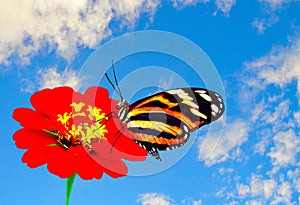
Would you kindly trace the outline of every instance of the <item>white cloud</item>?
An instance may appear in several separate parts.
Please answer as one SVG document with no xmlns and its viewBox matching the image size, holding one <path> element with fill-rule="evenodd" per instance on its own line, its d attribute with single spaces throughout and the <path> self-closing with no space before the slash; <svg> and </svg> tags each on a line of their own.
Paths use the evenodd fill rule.
<svg viewBox="0 0 300 205">
<path fill-rule="evenodd" d="M 251 179 L 250 186 L 251 191 L 251 195 L 255 197 L 260 196 L 263 194 L 263 188 L 264 190 L 263 183 L 262 178 L 264 178 L 260 175 L 258 175 L 252 174 Z"/>
<path fill-rule="evenodd" d="M 204 160 L 206 166 L 211 166 L 217 163 L 223 162 L 229 158 L 236 158 L 240 156 L 239 148 L 243 143 L 247 141 L 248 133 L 249 129 L 247 123 L 239 119 L 237 119 L 232 122 L 225 125 L 224 129 L 223 134 L 221 138 L 213 133 L 209 133 L 209 136 L 204 140 L 200 141 L 198 146 L 199 154 L 198 156 L 199 160 Z M 214 146 L 217 145 L 217 147 Z"/>
<path fill-rule="evenodd" d="M 275 133 L 292 128 L 298 127 L 300 119 L 298 112 L 293 110 L 294 106 L 298 106 L 300 102 L 300 36 L 290 37 L 288 46 L 278 46 L 274 47 L 267 54 L 252 61 L 245 63 L 245 73 L 240 77 L 241 83 L 239 95 L 239 102 L 243 105 L 242 110 L 250 114 L 250 118 L 253 123 L 254 128 L 258 130 L 257 133 L 261 135 L 262 142 L 258 144 L 255 148 L 259 154 L 264 153 L 269 138 Z M 257 129 L 263 127 L 265 129 Z"/>
<path fill-rule="evenodd" d="M 48 52 L 55 50 L 59 55 L 68 60 L 72 60 L 77 51 L 78 46 L 93 48 L 97 47 L 102 40 L 112 34 L 109 25 L 115 18 L 121 25 L 132 25 L 139 17 L 141 13 L 148 13 L 150 17 L 154 15 L 159 5 L 160 0 L 147 0 L 137 1 L 139 0 L 112 1 L 104 0 L 100 1 L 86 0 L 69 0 L 63 1 L 55 0 L 51 1 L 37 0 L 13 0 L 9 1 L 0 1 L 0 63 L 9 63 L 8 58 L 15 53 L 22 61 L 22 63 L 29 63 L 31 56 L 36 54 L 42 48 L 48 49 Z"/>
<path fill-rule="evenodd" d="M 36 91 L 39 86 L 39 85 L 36 84 L 36 80 L 35 80 L 28 78 L 24 78 L 20 80 L 20 91 L 26 93 L 32 93 Z"/>
<path fill-rule="evenodd" d="M 260 34 L 264 33 L 268 28 L 280 21 L 279 15 L 281 11 L 287 8 L 292 1 L 299 1 L 297 0 L 259 0 L 261 7 L 263 17 L 257 18 L 256 17 L 252 23 L 252 25 L 258 32 Z"/>
<path fill-rule="evenodd" d="M 298 167 L 294 170 L 289 170 L 287 173 L 288 179 L 292 181 L 294 187 L 297 192 L 300 193 L 300 162 L 298 162 Z"/>
<path fill-rule="evenodd" d="M 146 194 L 141 194 L 138 200 L 138 202 L 141 202 L 141 205 L 173 205 L 175 204 L 173 199 L 170 198 L 170 197 L 163 194 L 153 193 L 144 193 Z"/>
<path fill-rule="evenodd" d="M 250 193 L 250 189 L 248 185 L 241 184 L 237 184 L 237 187 L 236 188 L 239 195 L 239 196 L 244 197 L 246 196 Z"/>
<path fill-rule="evenodd" d="M 264 193 L 264 197 L 265 199 L 269 199 L 273 194 L 274 190 L 276 190 L 277 182 L 273 179 L 266 179 L 268 180 L 264 180 L 263 187 Z"/>
<path fill-rule="evenodd" d="M 120 26 L 133 26 L 142 13 L 147 13 L 151 22 L 160 4 L 161 0 L 145 0 L 139 1 L 135 0 L 117 1 L 99 1 L 87 0 L 81 1 L 77 0 L 73 1 L 69 0 L 63 2 L 56 0 L 50 2 L 41 0 L 13 0 L 0 2 L 0 63 L 9 64 L 9 59 L 12 55 L 17 56 L 21 59 L 22 63 L 30 63 L 30 58 L 36 54 L 44 47 L 49 52 L 55 50 L 57 54 L 70 61 L 77 52 L 78 46 L 93 48 L 97 47 L 101 41 L 111 35 L 111 30 L 110 25 L 113 20 L 117 21 Z M 231 9 L 236 4 L 236 0 L 214 0 L 217 10 L 228 16 Z M 257 28 L 259 32 L 263 32 L 266 28 L 279 21 L 277 16 L 271 16 L 270 18 L 264 19 L 256 19 L 252 24 Z M 175 8 L 181 8 L 192 5 L 211 2 L 210 0 L 171 0 Z M 262 4 L 270 8 L 277 9 L 290 2 L 290 0 L 261 0 Z"/>
<path fill-rule="evenodd" d="M 43 68 L 45 69 L 40 69 L 37 74 L 34 78 L 24 78 L 21 83 L 22 84 L 21 91 L 23 92 L 27 92 L 31 93 L 36 91 L 37 90 L 47 88 L 52 88 L 60 86 L 68 86 L 78 91 L 81 87 L 83 78 L 79 76 L 77 72 L 71 69 L 67 69 L 61 72 L 58 71 L 57 68 L 46 68 L 48 69 Z"/>
<path fill-rule="evenodd" d="M 282 179 L 278 180 L 282 182 L 278 183 L 274 178 L 266 179 L 261 175 L 252 174 L 250 180 L 249 185 L 245 184 L 237 184 L 236 189 L 236 197 L 240 198 L 240 199 L 244 200 L 245 204 L 250 204 L 248 205 L 257 204 L 293 204 L 292 199 L 293 189 L 292 184 Z"/>
<path fill-rule="evenodd" d="M 261 164 L 257 166 L 256 169 L 257 172 L 260 172 L 263 167 L 263 164 L 262 166 Z"/>
<path fill-rule="evenodd" d="M 280 204 L 295 204 L 291 202 L 292 188 L 289 182 L 284 182 L 278 187 L 277 191 L 277 195 L 274 198 L 274 200 L 272 200 L 271 205 Z"/>
<path fill-rule="evenodd" d="M 278 126 L 280 125 L 277 125 L 282 123 L 278 123 L 276 122 L 281 122 L 289 116 L 289 112 L 290 100 L 286 99 L 288 100 L 284 100 L 281 102 L 276 106 L 275 105 L 275 109 L 270 112 L 266 112 L 264 113 L 265 115 L 261 117 L 261 120 L 265 121 L 266 123 L 273 124 L 273 130 L 275 131 Z M 280 126 L 282 126 L 281 124 Z"/>
<path fill-rule="evenodd" d="M 259 153 L 261 161 L 257 161 L 259 164 L 255 170 L 246 179 L 242 177 L 235 181 L 237 185 L 233 191 L 231 187 L 226 187 L 219 192 L 217 198 L 225 199 L 231 194 L 234 199 L 238 198 L 242 204 L 297 204 L 298 200 L 296 196 L 300 190 L 300 165 L 299 161 L 300 151 L 299 125 L 300 121 L 299 107 L 300 103 L 300 35 L 288 38 L 288 44 L 284 46 L 277 46 L 272 48 L 268 53 L 263 56 L 246 63 L 244 73 L 237 79 L 242 83 L 239 87 L 238 100 L 242 105 L 242 110 L 246 112 L 241 116 L 248 120 L 248 132 L 255 143 L 253 147 L 254 153 Z"/>
<path fill-rule="evenodd" d="M 181 202 L 181 205 L 202 205 L 202 200 L 201 199 L 197 200 L 194 200 L 190 198 L 188 199 L 186 199 Z"/>
<path fill-rule="evenodd" d="M 265 100 L 261 100 L 261 101 L 257 103 L 254 105 L 254 109 L 252 109 L 251 115 L 252 113 L 251 120 L 254 122 L 258 120 L 263 114 L 264 110 L 267 108 L 267 104 L 263 101 Z"/>
<path fill-rule="evenodd" d="M 234 6 L 236 4 L 236 0 L 214 0 L 214 3 L 217 8 L 217 9 L 213 14 L 213 15 L 217 15 L 218 11 L 221 11 L 225 16 L 229 16 L 230 11 L 233 5 Z M 194 6 L 198 4 L 199 3 L 208 3 L 212 0 L 172 0 L 173 4 L 174 7 L 179 9 L 183 8 L 187 6 Z"/>
<path fill-rule="evenodd" d="M 275 9 L 279 9 L 283 7 L 285 5 L 291 2 L 291 0 L 261 0 L 259 1 L 263 3 L 267 6 L 274 10 Z"/>
<path fill-rule="evenodd" d="M 293 180 L 293 184 L 297 192 L 300 193 L 300 178 L 297 178 Z"/>
<path fill-rule="evenodd" d="M 143 194 L 140 194 L 138 200 L 136 201 L 141 203 L 141 205 L 178 205 L 176 204 L 185 205 L 202 205 L 202 201 L 201 199 L 195 200 L 191 198 L 188 198 L 183 200 L 179 203 L 178 203 L 175 201 L 169 196 L 164 194 L 154 193 L 147 193 Z"/>
<path fill-rule="evenodd" d="M 270 130 L 264 130 L 264 132 L 261 132 L 261 136 L 263 136 L 261 140 L 258 140 L 258 144 L 257 142 L 254 146 L 254 153 L 257 153 L 261 155 L 261 156 L 264 155 L 265 152 L 270 143 L 270 135 L 271 137 L 273 133 L 270 133 Z"/>
<path fill-rule="evenodd" d="M 274 24 L 278 22 L 279 21 L 279 17 L 275 16 L 276 15 L 271 15 L 271 16 L 264 18 L 257 18 L 253 21 L 251 25 L 256 29 L 259 34 L 261 34 L 265 32 L 265 30 L 266 30 Z"/>
<path fill-rule="evenodd" d="M 225 16 L 229 16 L 229 12 L 230 12 L 232 7 L 236 4 L 236 0 L 216 0 L 215 3 L 217 7 L 217 11 L 213 14 L 216 15 L 218 10 L 222 11 Z"/>
<path fill-rule="evenodd" d="M 287 168 L 288 165 L 295 166 L 300 150 L 299 145 L 298 131 L 300 118 L 298 112 L 294 110 L 295 106 L 299 106 L 300 94 L 300 36 L 290 37 L 288 46 L 277 46 L 271 49 L 271 51 L 265 55 L 245 64 L 246 71 L 244 79 L 244 86 L 240 93 L 241 97 L 248 112 L 253 123 L 251 127 L 259 140 L 254 147 L 254 152 L 259 153 L 262 157 L 265 152 L 269 156 L 272 167 L 269 173 L 276 174 L 282 168 Z M 251 96 L 251 100 L 246 104 L 245 95 Z M 297 89 L 293 89 L 296 82 L 298 86 Z M 272 93 L 272 89 L 275 90 L 276 94 Z"/>
<path fill-rule="evenodd" d="M 201 205 L 202 204 L 202 200 L 200 199 L 201 200 L 193 201 L 192 205 Z"/>
<path fill-rule="evenodd" d="M 0 64 L 10 65 L 12 59 L 23 64 L 29 64 L 32 57 L 36 55 L 43 49 L 44 55 L 54 51 L 69 62 L 74 58 L 78 51 L 78 47 L 85 47 L 93 49 L 100 45 L 102 40 L 112 35 L 112 26 L 116 26 L 123 28 L 127 26 L 132 28 L 141 15 L 145 13 L 149 16 L 149 22 L 153 21 L 154 16 L 162 0 L 125 0 L 121 1 L 113 0 L 67 0 L 63 1 L 57 0 L 48 1 L 42 0 L 10 0 L 10 1 L 0 1 Z M 235 0 L 214 0 L 216 7 L 226 15 L 228 15 L 231 8 L 235 3 Z M 206 3 L 211 0 L 171 0 L 175 8 L 181 8 L 199 3 Z M 112 21 L 117 23 L 112 25 Z"/>
<path fill-rule="evenodd" d="M 193 4 L 193 6 L 199 3 L 207 3 L 211 1 L 209 0 L 172 0 L 173 4 L 174 7 L 177 8 L 182 8 L 188 6 L 192 6 Z"/>
<path fill-rule="evenodd" d="M 300 91 L 300 60 L 299 62 L 300 54 L 300 37 L 293 37 L 295 38 L 290 38 L 290 42 L 288 46 L 285 47 L 281 46 L 274 47 L 268 54 L 253 61 L 246 63 L 245 66 L 250 70 L 257 73 L 256 76 L 259 80 L 258 83 L 262 83 L 264 85 L 273 84 L 281 87 L 282 88 L 288 84 L 289 84 L 294 80 L 296 80 L 298 87 L 298 94 Z"/>
<path fill-rule="evenodd" d="M 297 124 L 300 125 L 300 111 L 296 111 L 298 112 L 294 112 L 294 117 Z"/>
<path fill-rule="evenodd" d="M 258 200 L 253 200 L 249 201 L 246 201 L 246 205 L 263 205 L 263 202 Z"/>
<path fill-rule="evenodd" d="M 47 88 L 51 88 L 59 86 L 69 86 L 75 89 L 75 90 L 79 90 L 81 87 L 82 78 L 80 77 L 76 71 L 69 69 L 71 70 L 66 70 L 60 73 L 58 72 L 56 68 L 49 68 L 46 70 L 44 69 L 39 71 L 38 73 L 40 76 L 39 81 L 40 89 Z"/>
<path fill-rule="evenodd" d="M 279 133 L 275 135 L 274 140 L 275 145 L 271 149 L 271 150 L 268 154 L 269 158 L 270 156 L 272 161 L 273 166 L 279 167 L 285 167 L 289 165 L 295 165 L 297 161 L 297 155 L 299 151 L 300 153 L 300 141 L 299 137 L 296 136 L 294 130 L 289 130 L 285 132 L 279 132 Z"/>
<path fill-rule="evenodd" d="M 219 169 L 218 167 L 218 172 L 221 176 L 222 175 L 231 173 L 235 170 L 231 168 L 220 167 Z"/>
<path fill-rule="evenodd" d="M 254 99 L 263 99 L 259 102 L 252 101 L 254 105 L 249 105 L 252 106 L 247 108 L 251 116 L 250 118 L 254 124 L 253 126 L 262 128 L 269 125 L 273 128 L 263 129 L 256 132 L 259 134 L 263 137 L 260 137 L 260 142 L 255 146 L 255 151 L 261 154 L 264 152 L 265 145 L 268 145 L 269 138 L 273 136 L 273 133 L 277 133 L 278 131 L 287 129 L 295 126 L 295 120 L 298 115 L 292 115 L 293 111 L 292 110 L 292 104 L 296 102 L 283 95 L 284 93 L 288 94 L 282 89 L 282 95 L 272 96 L 274 97 L 260 96 L 253 96 Z M 272 95 L 272 91 L 268 91 L 268 95 Z M 251 110 L 250 111 L 251 107 L 255 107 Z"/>
</svg>

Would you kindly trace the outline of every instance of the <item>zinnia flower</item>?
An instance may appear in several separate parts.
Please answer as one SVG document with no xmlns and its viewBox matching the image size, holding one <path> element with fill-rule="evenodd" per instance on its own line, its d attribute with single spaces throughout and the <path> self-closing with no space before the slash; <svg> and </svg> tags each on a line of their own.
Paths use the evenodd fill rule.
<svg viewBox="0 0 300 205">
<path fill-rule="evenodd" d="M 99 87 L 91 87 L 83 94 L 76 92 L 71 87 L 59 87 L 52 89 L 46 89 L 36 92 L 30 99 L 32 105 L 34 109 L 24 108 L 17 108 L 13 114 L 13 118 L 24 127 L 16 132 L 13 137 L 18 148 L 27 150 L 22 157 L 22 161 L 27 164 L 30 168 L 34 168 L 46 164 L 49 171 L 58 176 L 64 178 L 68 178 L 76 173 L 83 179 L 101 178 L 104 172 L 112 177 L 118 177 L 125 176 L 128 171 L 127 167 L 123 160 L 140 161 L 145 159 L 148 152 L 139 146 L 130 138 L 131 134 L 122 124 L 120 120 L 108 114 L 113 112 L 117 113 L 116 106 L 118 102 L 110 98 L 107 90 Z M 121 134 L 119 130 L 123 130 Z"/>
</svg>

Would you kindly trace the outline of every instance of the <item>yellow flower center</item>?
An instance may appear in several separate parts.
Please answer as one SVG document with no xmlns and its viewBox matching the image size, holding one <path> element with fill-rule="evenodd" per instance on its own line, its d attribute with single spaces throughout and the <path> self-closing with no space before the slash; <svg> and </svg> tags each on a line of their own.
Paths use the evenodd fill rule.
<svg viewBox="0 0 300 205">
<path fill-rule="evenodd" d="M 66 112 L 62 114 L 57 114 L 57 121 L 63 125 L 65 129 L 62 131 L 56 131 L 57 138 L 57 142 L 61 145 L 67 149 L 71 146 L 81 145 L 86 146 L 90 151 L 92 142 L 99 141 L 102 139 L 107 140 L 104 136 L 109 130 L 105 129 L 105 124 L 101 124 L 102 120 L 107 119 L 105 113 L 101 113 L 101 109 L 96 107 L 90 106 L 91 105 L 86 106 L 86 104 L 82 102 L 78 103 L 73 103 L 69 105 L 73 108 L 73 112 Z"/>
</svg>

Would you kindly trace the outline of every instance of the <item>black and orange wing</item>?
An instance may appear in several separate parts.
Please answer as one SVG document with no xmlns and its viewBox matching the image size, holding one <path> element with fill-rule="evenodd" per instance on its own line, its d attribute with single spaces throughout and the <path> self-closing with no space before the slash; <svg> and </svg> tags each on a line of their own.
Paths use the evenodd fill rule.
<svg viewBox="0 0 300 205">
<path fill-rule="evenodd" d="M 198 88 L 178 88 L 180 89 L 169 90 L 155 94 L 137 101 L 131 105 L 125 120 L 127 124 L 128 129 L 134 133 L 133 137 L 139 145 L 146 149 L 153 156 L 157 159 L 161 159 L 157 150 L 167 150 L 176 148 L 182 146 L 188 139 L 191 133 L 202 126 L 218 119 L 224 113 L 224 104 L 220 95 L 215 92 L 206 89 Z"/>
</svg>

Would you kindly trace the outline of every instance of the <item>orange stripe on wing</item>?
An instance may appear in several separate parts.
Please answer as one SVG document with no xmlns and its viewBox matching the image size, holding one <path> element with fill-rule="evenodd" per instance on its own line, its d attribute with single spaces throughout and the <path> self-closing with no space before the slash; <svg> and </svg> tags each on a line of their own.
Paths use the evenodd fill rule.
<svg viewBox="0 0 300 205">
<path fill-rule="evenodd" d="M 139 108 L 137 109 L 135 108 L 130 111 L 127 116 L 128 116 L 129 119 L 131 116 L 135 116 L 140 114 L 157 113 L 165 113 L 173 116 L 179 119 L 187 125 L 188 125 L 189 129 L 194 129 L 199 126 L 199 122 L 195 122 L 195 123 L 190 120 L 190 118 L 189 118 L 182 113 L 180 112 L 170 111 L 170 110 L 166 108 L 152 107 L 146 107 L 144 108 Z"/>
<path fill-rule="evenodd" d="M 171 145 L 183 143 L 186 139 L 185 138 L 173 139 L 167 139 L 163 137 L 161 137 L 150 135 L 145 134 L 141 133 L 135 133 L 134 135 L 134 139 L 136 140 L 148 142 L 154 144 L 154 143 L 164 145 Z"/>
<path fill-rule="evenodd" d="M 127 124 L 127 128 L 140 128 L 147 129 L 145 128 L 154 129 L 160 131 L 166 132 L 175 136 L 181 135 L 182 134 L 182 130 L 178 127 L 176 126 L 172 126 L 162 122 L 156 121 L 147 121 L 139 120 L 135 120 L 133 121 L 129 121 Z"/>
<path fill-rule="evenodd" d="M 155 101 L 159 101 L 169 106 L 169 108 L 177 106 L 178 104 L 177 102 L 173 103 L 175 102 L 171 102 L 167 99 L 163 97 L 163 94 L 159 94 L 161 95 L 155 95 L 152 97 L 143 101 L 134 107 L 137 108 L 138 108 L 148 103 Z"/>
</svg>

